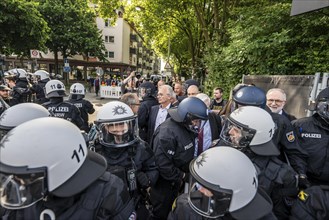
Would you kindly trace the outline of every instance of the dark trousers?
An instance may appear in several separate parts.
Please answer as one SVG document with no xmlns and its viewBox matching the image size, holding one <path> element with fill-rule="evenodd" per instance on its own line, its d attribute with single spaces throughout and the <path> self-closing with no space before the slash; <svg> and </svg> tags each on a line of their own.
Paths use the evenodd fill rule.
<svg viewBox="0 0 329 220">
<path fill-rule="evenodd" d="M 179 194 L 181 190 L 181 185 L 182 185 L 180 181 L 175 182 L 171 182 L 164 179 L 160 176 L 157 182 L 154 187 L 151 188 L 150 194 L 150 198 L 153 208 L 153 219 L 159 219 L 163 220 L 167 219 L 167 217 L 172 208 L 172 204 Z"/>
</svg>

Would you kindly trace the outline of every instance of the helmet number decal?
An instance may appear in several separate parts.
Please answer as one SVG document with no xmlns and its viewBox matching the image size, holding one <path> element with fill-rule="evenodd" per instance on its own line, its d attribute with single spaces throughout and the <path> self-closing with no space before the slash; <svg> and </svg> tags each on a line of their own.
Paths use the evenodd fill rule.
<svg viewBox="0 0 329 220">
<path fill-rule="evenodd" d="M 71 158 L 72 159 L 76 158 L 78 163 L 80 163 L 80 159 L 79 155 L 82 154 L 82 158 L 86 157 L 85 156 L 85 153 L 83 148 L 81 144 L 79 145 L 79 149 L 78 151 L 76 150 L 73 151 L 73 154 Z"/>
<path fill-rule="evenodd" d="M 273 129 L 270 129 L 269 132 L 271 139 L 273 136 Z"/>
</svg>

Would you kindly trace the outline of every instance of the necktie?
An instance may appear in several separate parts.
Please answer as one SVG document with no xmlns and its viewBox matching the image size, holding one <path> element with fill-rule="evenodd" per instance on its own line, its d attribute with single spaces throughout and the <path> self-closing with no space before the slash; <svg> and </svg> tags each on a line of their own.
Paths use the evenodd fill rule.
<svg viewBox="0 0 329 220">
<path fill-rule="evenodd" d="M 198 135 L 198 149 L 197 156 L 201 154 L 203 151 L 203 128 L 199 130 Z"/>
</svg>

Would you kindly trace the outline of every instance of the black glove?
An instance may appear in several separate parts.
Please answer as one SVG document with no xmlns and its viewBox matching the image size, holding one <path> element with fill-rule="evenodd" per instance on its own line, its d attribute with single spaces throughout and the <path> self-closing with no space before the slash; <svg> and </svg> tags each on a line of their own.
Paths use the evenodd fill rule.
<svg viewBox="0 0 329 220">
<path fill-rule="evenodd" d="M 300 189 L 305 189 L 311 186 L 310 182 L 308 180 L 306 175 L 304 174 L 299 174 L 298 177 L 298 185 Z"/>
<path fill-rule="evenodd" d="M 144 189 L 148 188 L 150 185 L 150 181 L 146 173 L 142 172 L 138 172 L 137 175 L 137 180 L 139 184 L 140 187 Z"/>
</svg>

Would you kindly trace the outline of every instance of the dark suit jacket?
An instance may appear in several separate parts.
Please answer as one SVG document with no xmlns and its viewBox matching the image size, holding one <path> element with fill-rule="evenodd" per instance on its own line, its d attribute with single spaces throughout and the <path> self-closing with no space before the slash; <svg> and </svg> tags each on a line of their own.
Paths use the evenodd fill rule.
<svg viewBox="0 0 329 220">
<path fill-rule="evenodd" d="M 282 110 L 282 115 L 286 116 L 289 120 L 290 121 L 296 120 L 296 117 L 287 113 L 286 111 Z"/>
<path fill-rule="evenodd" d="M 209 123 L 210 125 L 212 138 L 210 139 L 213 141 L 219 139 L 220 133 L 222 129 L 222 121 L 220 115 L 217 114 L 213 112 L 210 112 L 208 116 L 209 118 Z"/>
<path fill-rule="evenodd" d="M 150 145 L 150 143 L 152 139 L 155 128 L 155 125 L 157 116 L 160 106 L 161 105 L 154 105 L 156 106 L 152 106 L 152 108 L 151 108 L 149 117 L 148 122 L 148 130 L 147 141 Z M 166 119 L 170 117 L 170 116 L 168 113 Z M 170 105 L 170 109 L 172 106 L 173 105 Z"/>
</svg>

